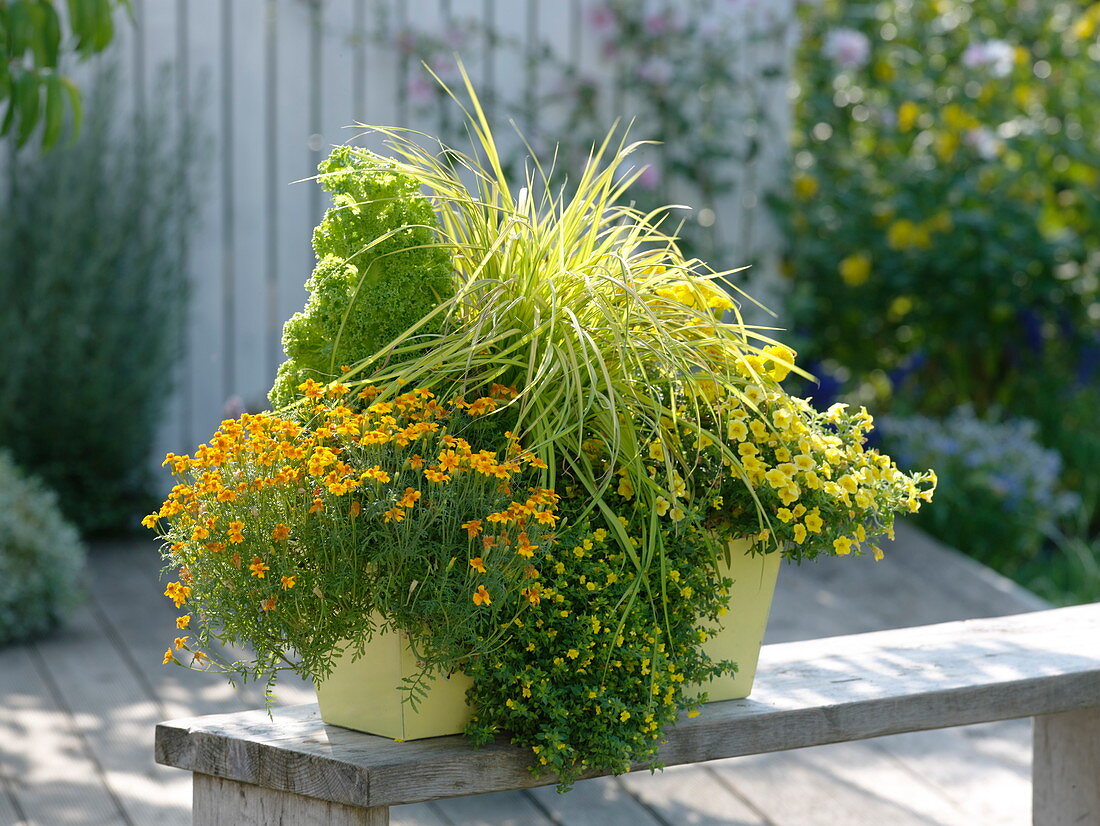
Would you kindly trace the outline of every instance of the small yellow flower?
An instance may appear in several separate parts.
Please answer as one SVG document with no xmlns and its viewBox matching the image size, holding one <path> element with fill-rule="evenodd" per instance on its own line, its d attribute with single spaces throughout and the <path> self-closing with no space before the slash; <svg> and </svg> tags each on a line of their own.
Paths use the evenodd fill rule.
<svg viewBox="0 0 1100 826">
<path fill-rule="evenodd" d="M 186 629 L 189 627 L 191 620 L 191 615 L 184 615 L 176 618 L 176 623 L 177 629 Z"/>
<path fill-rule="evenodd" d="M 251 575 L 261 579 L 265 578 L 265 572 L 271 568 L 267 565 L 258 557 L 253 557 L 249 566 L 249 568 Z"/>
<path fill-rule="evenodd" d="M 480 573 L 486 573 L 486 568 L 482 557 L 478 556 L 468 561 L 471 568 Z"/>
<path fill-rule="evenodd" d="M 283 590 L 288 590 L 296 586 L 297 575 L 281 576 L 281 586 Z"/>
<path fill-rule="evenodd" d="M 489 594 L 484 585 L 479 585 L 472 597 L 473 604 L 480 606 L 487 606 L 491 604 L 491 599 Z"/>
<path fill-rule="evenodd" d="M 859 286 L 867 282 L 872 270 L 872 260 L 870 255 L 866 253 L 856 253 L 843 258 L 839 266 L 839 272 L 844 283 L 851 287 Z"/>
<path fill-rule="evenodd" d="M 165 652 L 163 657 L 162 664 L 167 664 L 175 660 L 174 651 L 170 646 Z"/>
<path fill-rule="evenodd" d="M 174 639 L 174 647 L 177 649 L 181 649 L 185 647 L 187 642 L 189 638 L 187 635 L 182 637 L 178 637 Z"/>
</svg>

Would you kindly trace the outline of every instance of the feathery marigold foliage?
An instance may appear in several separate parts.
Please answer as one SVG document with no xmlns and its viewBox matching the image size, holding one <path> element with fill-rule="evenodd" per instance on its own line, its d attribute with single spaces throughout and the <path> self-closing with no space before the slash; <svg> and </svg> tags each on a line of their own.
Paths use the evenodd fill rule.
<svg viewBox="0 0 1100 826">
<path fill-rule="evenodd" d="M 306 379 L 326 382 L 339 374 L 339 367 L 370 356 L 418 323 L 438 303 L 453 293 L 448 255 L 437 243 L 437 223 L 430 202 L 420 194 L 418 181 L 394 171 L 387 162 L 363 151 L 338 146 L 319 166 L 318 182 L 332 194 L 333 205 L 314 232 L 313 245 L 318 263 L 306 286 L 311 294 L 304 310 L 291 317 L 284 327 L 283 344 L 288 360 L 281 365 L 269 398 L 277 408 L 292 402 L 297 394 L 295 388 Z M 432 324 L 420 328 L 421 335 L 433 331 Z"/>
</svg>

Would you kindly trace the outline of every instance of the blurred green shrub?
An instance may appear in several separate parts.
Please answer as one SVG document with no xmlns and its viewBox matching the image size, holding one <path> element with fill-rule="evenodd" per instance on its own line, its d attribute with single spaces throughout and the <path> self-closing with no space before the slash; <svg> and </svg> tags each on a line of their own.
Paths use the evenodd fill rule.
<svg viewBox="0 0 1100 826">
<path fill-rule="evenodd" d="M 59 624 L 79 598 L 81 576 L 84 564 L 84 551 L 76 531 L 61 515 L 56 495 L 36 479 L 21 472 L 7 454 L 0 452 L 0 646 L 32 638 L 47 632 Z"/>
<path fill-rule="evenodd" d="M 0 373 L 0 446 L 8 448 L 19 465 L 38 475 L 58 493 L 64 513 L 86 532 L 102 532 L 134 524 L 153 501 L 146 497 L 147 468 L 158 417 L 170 390 L 172 366 L 180 352 L 185 310 L 184 249 L 193 200 L 186 167 L 194 152 L 188 140 L 191 129 L 171 130 L 165 106 L 154 106 L 144 120 L 118 112 L 113 74 L 108 71 L 90 91 L 90 113 L 76 142 L 56 147 L 46 156 L 12 151 L 0 184 L 0 336 L 4 368 Z"/>
<path fill-rule="evenodd" d="M 1100 256 L 1100 73 L 1100 4 L 1068 1 L 962 0 L 833 2 L 805 7 L 805 36 L 798 58 L 793 195 L 787 210 L 790 232 L 791 322 L 807 338 L 803 356 L 834 359 L 873 387 L 880 397 L 901 392 L 927 413 L 970 401 L 982 410 L 1014 402 L 1029 371 L 1049 368 L 1071 376 L 1081 347 L 1097 335 Z"/>
<path fill-rule="evenodd" d="M 923 509 L 917 518 L 918 524 L 945 542 L 1012 576 L 1025 563 L 1038 557 L 1046 540 L 1057 535 L 1059 521 L 1079 507 L 1079 497 L 1060 489 L 1062 461 L 1058 453 L 1038 444 L 1038 425 L 1027 420 L 994 421 L 978 418 L 970 407 L 960 407 L 945 418 L 880 416 L 877 427 L 887 448 L 901 467 L 934 467 L 939 478 L 935 506 Z"/>
</svg>

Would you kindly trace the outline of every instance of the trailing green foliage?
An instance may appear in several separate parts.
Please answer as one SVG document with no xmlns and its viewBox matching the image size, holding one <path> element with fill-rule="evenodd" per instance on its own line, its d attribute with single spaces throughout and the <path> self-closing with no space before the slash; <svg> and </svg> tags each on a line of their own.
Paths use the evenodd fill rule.
<svg viewBox="0 0 1100 826">
<path fill-rule="evenodd" d="M 59 14 L 54 0 L 0 0 L 0 103 L 8 102 L 0 127 L 0 136 L 13 134 L 21 147 L 31 137 L 39 123 L 43 123 L 42 145 L 45 150 L 51 148 L 60 136 L 67 108 L 73 119 L 74 131 L 79 130 L 82 109 L 80 92 L 72 81 L 59 71 L 64 49 L 70 49 L 81 58 L 103 51 L 114 38 L 113 12 L 120 7 L 130 11 L 130 0 L 68 0 L 66 14 Z"/>
<path fill-rule="evenodd" d="M 80 579 L 84 564 L 84 551 L 76 531 L 62 516 L 56 495 L 35 478 L 24 475 L 6 453 L 0 452 L 0 646 L 40 636 L 59 625 L 80 596 Z"/>
<path fill-rule="evenodd" d="M 291 402 L 304 379 L 326 381 L 337 375 L 341 366 L 369 357 L 417 323 L 441 301 L 453 294 L 448 255 L 437 243 L 438 226 L 429 201 L 420 194 L 418 182 L 394 171 L 389 163 L 346 146 L 337 148 L 319 166 L 321 185 L 332 194 L 333 204 L 313 234 L 313 247 L 319 262 L 306 285 L 311 294 L 304 310 L 291 317 L 284 326 L 283 343 L 288 360 L 281 365 L 269 399 L 277 408 Z M 420 332 L 431 333 L 438 325 L 425 325 Z"/>
<path fill-rule="evenodd" d="M 59 147 L 43 159 L 21 152 L 8 167 L 0 209 L 0 334 L 4 355 L 0 383 L 0 446 L 7 447 L 20 465 L 40 476 L 58 493 L 67 516 L 86 532 L 129 527 L 147 505 L 148 460 L 160 413 L 171 387 L 170 371 L 180 354 L 186 302 L 184 254 L 193 201 L 186 167 L 193 154 L 185 112 L 178 137 L 165 138 L 166 113 L 161 109 L 119 131 L 114 79 L 108 74 L 91 90 L 92 114 L 76 143 Z"/>
<path fill-rule="evenodd" d="M 623 617 L 621 610 L 638 575 L 626 554 L 609 545 L 607 530 L 593 529 L 581 521 L 563 532 L 559 546 L 541 556 L 544 588 L 540 601 L 518 617 L 509 633 L 509 643 L 490 654 L 473 660 L 466 669 L 474 681 L 467 698 L 477 710 L 466 731 L 476 745 L 488 743 L 502 730 L 534 752 L 536 773 L 554 772 L 563 791 L 588 770 L 622 773 L 655 760 L 664 727 L 674 723 L 680 710 L 697 708 L 702 699 L 685 695 L 684 688 L 737 669 L 733 662 L 713 663 L 699 645 L 706 638 L 705 625 L 715 627 L 726 610 L 731 580 L 716 576 L 710 545 L 700 527 L 663 531 L 663 538 L 674 551 L 669 571 L 676 584 L 659 616 L 647 602 L 635 602 Z"/>
</svg>

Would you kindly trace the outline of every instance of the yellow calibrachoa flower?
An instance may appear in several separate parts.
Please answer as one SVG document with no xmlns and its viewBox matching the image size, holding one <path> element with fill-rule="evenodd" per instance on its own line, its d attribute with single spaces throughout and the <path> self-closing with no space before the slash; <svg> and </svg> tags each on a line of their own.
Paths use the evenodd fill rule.
<svg viewBox="0 0 1100 826">
<path fill-rule="evenodd" d="M 872 268 L 872 258 L 868 253 L 862 252 L 847 256 L 840 262 L 839 271 L 842 279 L 848 286 L 858 286 L 864 284 L 869 278 Z"/>
<path fill-rule="evenodd" d="M 914 101 L 905 101 L 898 107 L 897 117 L 898 129 L 902 132 L 907 132 L 912 130 L 915 125 L 920 112 L 919 106 Z"/>
</svg>

